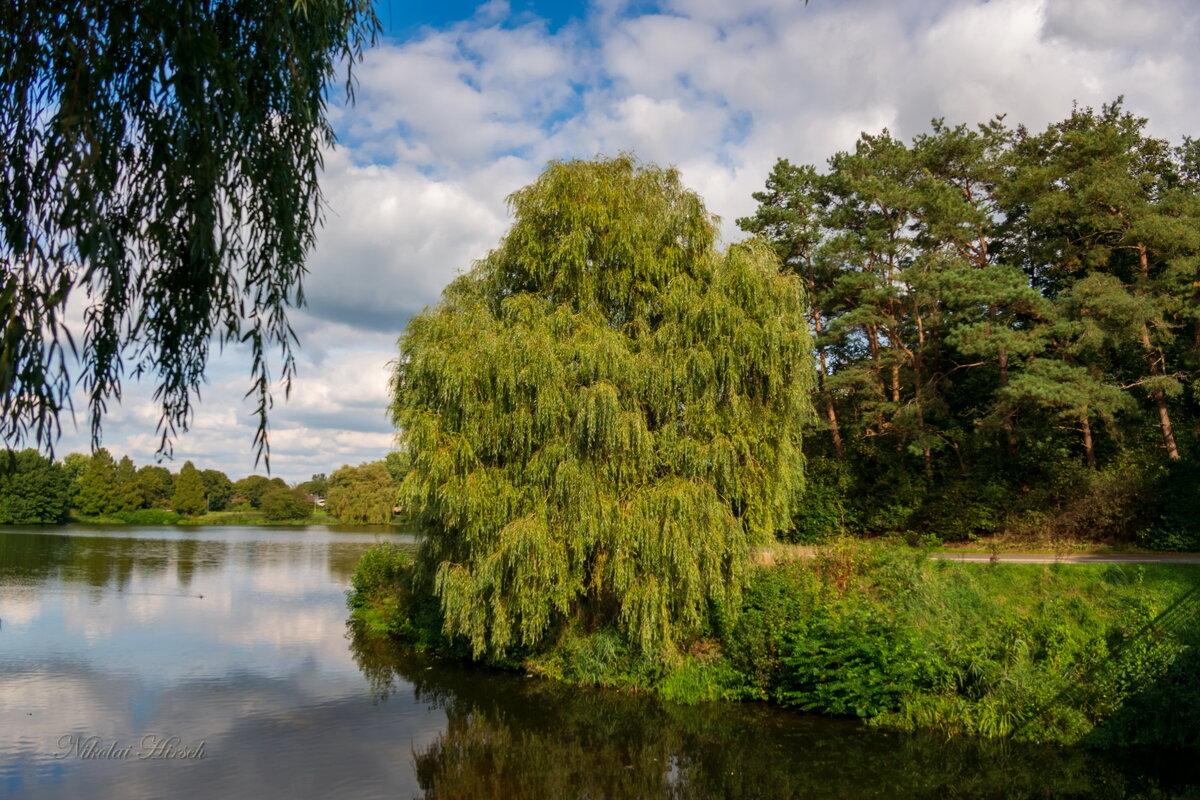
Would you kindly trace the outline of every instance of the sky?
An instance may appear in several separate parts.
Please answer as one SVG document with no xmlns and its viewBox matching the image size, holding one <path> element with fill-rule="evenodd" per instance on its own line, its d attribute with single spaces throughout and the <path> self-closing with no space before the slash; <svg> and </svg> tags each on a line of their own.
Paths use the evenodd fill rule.
<svg viewBox="0 0 1200 800">
<path fill-rule="evenodd" d="M 812 0 L 668 0 L 657 3 L 598 0 L 594 2 L 378 0 L 385 35 L 356 68 L 358 87 L 353 106 L 335 92 L 330 114 L 341 144 L 327 155 L 322 184 L 329 205 L 305 283 L 308 306 L 290 314 L 301 344 L 290 400 L 278 393 L 270 422 L 271 472 L 293 483 L 316 473 L 382 458 L 393 446 L 395 432 L 387 418 L 388 380 L 399 337 L 411 317 L 438 301 L 443 286 L 498 244 L 510 222 L 505 196 L 534 180 L 548 160 L 631 151 L 644 160 L 674 166 L 722 220 L 725 242 L 742 238 L 734 220 L 754 211 L 754 198 L 778 158 L 821 166 L 835 152 L 852 148 L 859 135 L 887 129 L 904 140 L 926 131 L 932 118 L 975 125 L 998 114 L 1036 130 L 1069 115 L 1073 103 L 1098 107 L 1123 95 L 1126 108 L 1149 119 L 1149 132 L 1174 142 L 1200 131 L 1200 4 L 1190 0 Z M 212 359 L 190 431 L 175 440 L 173 471 L 187 459 L 237 478 L 255 472 L 253 408 L 243 397 L 250 384 L 248 356 L 235 348 Z M 152 386 L 131 381 L 104 423 L 103 445 L 142 464 L 154 463 L 158 443 Z M 88 449 L 87 423 L 81 414 L 76 431 L 67 421 L 57 454 Z"/>
</svg>

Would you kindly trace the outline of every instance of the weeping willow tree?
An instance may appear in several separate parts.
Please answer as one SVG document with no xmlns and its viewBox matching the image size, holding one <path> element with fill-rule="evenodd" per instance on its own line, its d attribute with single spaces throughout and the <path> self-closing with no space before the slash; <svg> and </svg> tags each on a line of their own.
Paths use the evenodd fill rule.
<svg viewBox="0 0 1200 800">
<path fill-rule="evenodd" d="M 781 272 L 770 248 L 755 241 L 717 250 L 715 221 L 696 194 L 682 188 L 678 173 L 623 157 L 551 164 L 536 182 L 508 198 L 516 222 L 498 248 L 446 289 L 441 303 L 410 321 L 393 376 L 393 417 L 412 462 L 401 491 L 427 533 L 417 576 L 439 597 L 447 634 L 464 636 L 478 656 L 538 645 L 572 618 L 587 627 L 614 626 L 646 653 L 662 653 L 696 630 L 712 607 L 734 607 L 746 576 L 748 548 L 789 525 L 804 479 L 800 436 L 813 372 L 800 284 Z"/>
<path fill-rule="evenodd" d="M 318 181 L 322 160 L 335 137 L 326 112 L 331 83 L 340 73 L 359 60 L 379 29 L 370 0 L 5 0 L 0 7 L 0 162 L 0 437 L 52 451 L 78 383 L 85 389 L 94 446 L 111 401 L 120 401 L 124 376 L 154 378 L 161 449 L 169 453 L 176 432 L 188 429 L 212 345 L 244 343 L 251 353 L 259 456 L 269 457 L 267 419 L 276 377 L 288 388 L 295 368 L 287 310 L 303 303 L 302 278 L 324 205 Z M 278 347 L 281 369 L 272 376 L 268 356 Z M 84 318 L 72 331 L 70 308 Z"/>
</svg>

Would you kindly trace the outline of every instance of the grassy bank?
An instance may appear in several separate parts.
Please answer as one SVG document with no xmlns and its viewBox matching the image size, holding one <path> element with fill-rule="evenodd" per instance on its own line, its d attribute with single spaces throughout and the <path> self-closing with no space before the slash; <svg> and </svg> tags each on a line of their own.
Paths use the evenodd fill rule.
<svg viewBox="0 0 1200 800">
<path fill-rule="evenodd" d="M 197 526 L 232 525 L 241 526 L 296 526 L 345 524 L 320 508 L 309 516 L 300 519 L 270 520 L 263 512 L 252 509 L 212 512 L 195 516 L 188 516 L 160 509 L 142 509 L 136 511 L 100 516 L 72 515 L 70 522 L 79 524 L 96 525 L 164 525 Z"/>
<path fill-rule="evenodd" d="M 551 645 L 513 655 L 505 665 L 566 682 L 654 692 L 676 701 L 761 700 L 824 714 L 860 717 L 875 726 L 1021 740 L 1110 745 L 1200 746 L 1200 662 L 1193 647 L 1200 635 L 1200 567 L 1188 565 L 1056 565 L 958 564 L 932 560 L 907 547 L 847 540 L 818 549 L 816 557 L 756 569 L 740 609 L 714 609 L 710 624 L 681 653 L 641 654 L 610 630 L 587 630 L 575 622 L 564 623 Z M 423 649 L 465 655 L 465 647 L 442 636 L 436 602 L 411 592 L 411 568 L 400 552 L 384 547 L 370 551 L 355 576 L 349 604 L 364 627 Z"/>
</svg>

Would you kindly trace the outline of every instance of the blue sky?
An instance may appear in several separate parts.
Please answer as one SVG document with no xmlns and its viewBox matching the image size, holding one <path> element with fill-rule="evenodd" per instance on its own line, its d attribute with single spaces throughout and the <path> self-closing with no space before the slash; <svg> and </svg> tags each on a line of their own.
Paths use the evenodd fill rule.
<svg viewBox="0 0 1200 800">
<path fill-rule="evenodd" d="M 323 184 L 330 208 L 309 265 L 308 307 L 291 316 L 301 339 L 300 376 L 287 403 L 279 396 L 272 418 L 273 471 L 290 481 L 384 456 L 394 437 L 386 416 L 388 365 L 407 319 L 436 300 L 445 284 L 494 247 L 509 225 L 504 197 L 533 180 L 548 159 L 631 150 L 646 160 L 674 165 L 722 219 L 727 241 L 741 236 L 732 221 L 753 211 L 752 193 L 760 188 L 777 157 L 820 165 L 834 152 L 852 147 L 859 134 L 887 129 L 906 139 L 926 129 L 932 117 L 975 124 L 1000 112 L 1035 129 L 1069 114 L 1073 101 L 1096 106 L 1124 94 L 1128 108 L 1150 118 L 1153 133 L 1171 139 L 1200 132 L 1197 78 L 1200 69 L 1200 4 L 1186 0 L 815 0 L 668 0 L 657 3 L 438 2 L 387 0 L 378 6 L 386 35 L 359 66 L 357 103 L 331 109 L 343 145 L 327 155 Z M 175 468 L 188 458 L 238 477 L 253 471 L 253 419 L 242 397 L 248 385 L 249 361 L 236 350 L 214 360 L 191 431 L 177 440 Z M 156 413 L 147 387 L 132 384 L 105 426 L 105 445 L 144 464 L 154 458 Z M 86 436 L 68 434 L 58 452 L 86 449 Z"/>
<path fill-rule="evenodd" d="M 423 29 L 439 29 L 474 16 L 477 9 L 485 5 L 475 0 L 380 0 L 376 5 L 376 12 L 383 27 L 384 36 L 393 41 L 403 41 L 420 35 Z M 587 14 L 587 5 L 583 3 L 516 0 L 508 3 L 504 23 L 509 26 L 531 19 L 542 21 L 552 31 L 573 20 L 582 20 Z"/>
</svg>

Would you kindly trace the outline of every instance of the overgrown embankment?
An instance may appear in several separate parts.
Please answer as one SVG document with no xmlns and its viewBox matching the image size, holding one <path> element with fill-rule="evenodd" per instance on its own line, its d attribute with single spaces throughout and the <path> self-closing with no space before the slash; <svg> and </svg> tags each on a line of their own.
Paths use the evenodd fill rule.
<svg viewBox="0 0 1200 800">
<path fill-rule="evenodd" d="M 815 558 L 756 569 L 739 609 L 714 609 L 708 629 L 678 652 L 646 654 L 610 629 L 587 630 L 581 620 L 565 621 L 552 645 L 533 652 L 511 653 L 504 665 L 566 682 L 653 691 L 678 701 L 759 699 L 822 714 L 857 716 L 877 726 L 979 736 L 1106 745 L 1200 746 L 1200 663 L 1194 647 L 1200 633 L 1200 567 L 1187 565 L 1057 565 L 959 564 L 930 560 L 921 552 L 899 546 L 844 541 L 819 549 Z M 400 551 L 385 545 L 368 552 L 355 575 L 350 600 L 356 618 L 375 633 L 400 638 L 418 648 L 465 656 L 469 648 L 443 636 L 436 601 L 412 592 L 410 564 Z"/>
<path fill-rule="evenodd" d="M 75 514 L 68 519 L 75 524 L 113 526 L 123 525 L 204 527 L 211 526 L 245 526 L 292 527 L 345 525 L 362 526 L 367 524 L 359 522 L 345 522 L 322 510 L 317 510 L 304 517 L 288 519 L 273 519 L 260 510 L 250 508 L 241 510 L 217 511 L 190 516 L 163 509 L 141 509 L 134 511 L 122 511 L 104 515 L 90 516 Z"/>
</svg>

